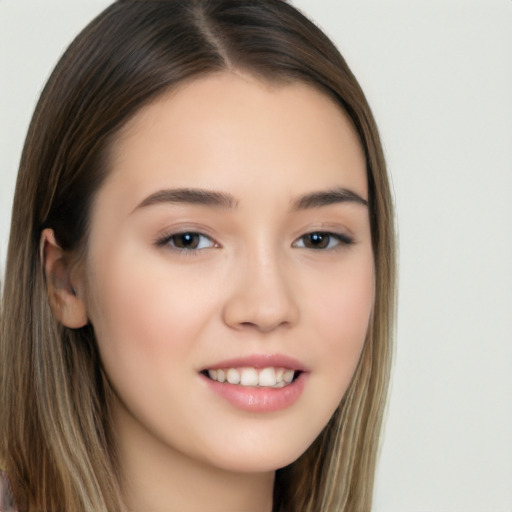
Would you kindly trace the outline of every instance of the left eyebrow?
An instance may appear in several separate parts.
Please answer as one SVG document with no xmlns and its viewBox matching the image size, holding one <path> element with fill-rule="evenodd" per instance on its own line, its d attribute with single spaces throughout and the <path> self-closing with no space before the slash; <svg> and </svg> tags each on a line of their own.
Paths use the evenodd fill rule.
<svg viewBox="0 0 512 512">
<path fill-rule="evenodd" d="M 344 188 L 336 188 L 334 189 L 310 193 L 300 197 L 293 202 L 293 210 L 304 210 L 314 208 L 318 208 L 339 203 L 353 203 L 362 205 L 366 207 L 368 206 L 368 201 L 352 190 Z"/>
</svg>

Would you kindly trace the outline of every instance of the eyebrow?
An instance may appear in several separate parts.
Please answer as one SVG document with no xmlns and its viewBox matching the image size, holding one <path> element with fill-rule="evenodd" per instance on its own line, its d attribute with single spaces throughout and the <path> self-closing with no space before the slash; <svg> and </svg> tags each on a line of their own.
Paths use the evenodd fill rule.
<svg viewBox="0 0 512 512">
<path fill-rule="evenodd" d="M 202 189 L 182 188 L 177 189 L 164 189 L 156 192 L 145 198 L 142 202 L 138 204 L 135 210 L 141 208 L 157 204 L 167 203 L 176 204 L 193 204 L 219 208 L 235 208 L 238 203 L 230 194 Z"/>
<path fill-rule="evenodd" d="M 310 193 L 303 196 L 294 201 L 293 205 L 293 209 L 298 210 L 303 210 L 322 207 L 340 203 L 353 203 L 362 205 L 366 207 L 368 206 L 368 201 L 350 189 L 342 188 L 336 188 L 329 190 Z"/>
<path fill-rule="evenodd" d="M 227 209 L 235 209 L 238 205 L 238 201 L 231 195 L 227 193 L 203 189 L 191 188 L 180 188 L 176 189 L 166 189 L 160 190 L 150 195 L 138 204 L 134 210 L 158 204 L 190 204 Z M 342 188 L 336 188 L 329 190 L 309 193 L 298 198 L 292 202 L 292 210 L 304 210 L 322 207 L 340 203 L 353 203 L 368 206 L 368 201 L 350 189 Z"/>
</svg>

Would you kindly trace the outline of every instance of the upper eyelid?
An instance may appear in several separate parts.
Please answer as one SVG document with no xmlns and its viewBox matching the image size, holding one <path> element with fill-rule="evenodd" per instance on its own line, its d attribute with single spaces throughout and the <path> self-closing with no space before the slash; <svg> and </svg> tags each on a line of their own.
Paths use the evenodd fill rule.
<svg viewBox="0 0 512 512">
<path fill-rule="evenodd" d="M 302 229 L 295 232 L 295 239 L 298 239 L 304 236 L 311 234 L 317 233 L 321 233 L 343 238 L 355 240 L 355 234 L 353 230 L 348 227 L 345 223 L 335 222 L 320 222 L 318 223 L 313 223 L 306 227 Z"/>
<path fill-rule="evenodd" d="M 179 220 L 175 222 L 171 222 L 167 225 L 163 224 L 161 228 L 157 230 L 154 239 L 187 233 L 199 234 L 215 240 L 216 234 L 213 229 L 201 221 L 201 223 L 188 220 L 183 221 Z"/>
</svg>

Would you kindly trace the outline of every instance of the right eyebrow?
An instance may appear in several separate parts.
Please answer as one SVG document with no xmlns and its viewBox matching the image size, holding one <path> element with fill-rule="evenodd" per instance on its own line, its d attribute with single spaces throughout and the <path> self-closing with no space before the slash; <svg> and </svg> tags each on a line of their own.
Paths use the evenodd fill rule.
<svg viewBox="0 0 512 512">
<path fill-rule="evenodd" d="M 232 195 L 226 193 L 204 189 L 188 188 L 179 188 L 177 189 L 162 189 L 150 195 L 140 202 L 134 210 L 157 204 L 167 203 L 176 204 L 193 204 L 212 207 L 233 209 L 237 207 L 238 203 Z"/>
</svg>

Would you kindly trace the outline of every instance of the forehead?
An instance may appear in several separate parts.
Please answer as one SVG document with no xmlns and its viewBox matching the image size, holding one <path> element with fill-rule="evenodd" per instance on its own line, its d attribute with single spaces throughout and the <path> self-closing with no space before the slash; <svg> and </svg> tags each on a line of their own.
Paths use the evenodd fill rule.
<svg viewBox="0 0 512 512">
<path fill-rule="evenodd" d="M 105 186 L 112 187 L 116 182 L 123 185 L 125 198 L 132 203 L 160 188 L 198 186 L 229 191 L 237 195 L 265 185 L 266 191 L 277 190 L 288 195 L 303 193 L 307 188 L 349 186 L 361 195 L 366 196 L 366 177 L 364 157 L 360 141 L 347 115 L 330 97 L 311 86 L 299 82 L 279 84 L 265 82 L 253 77 L 236 73 L 224 72 L 203 77 L 182 85 L 143 108 L 124 126 L 113 145 L 110 156 L 110 174 Z"/>
</svg>

